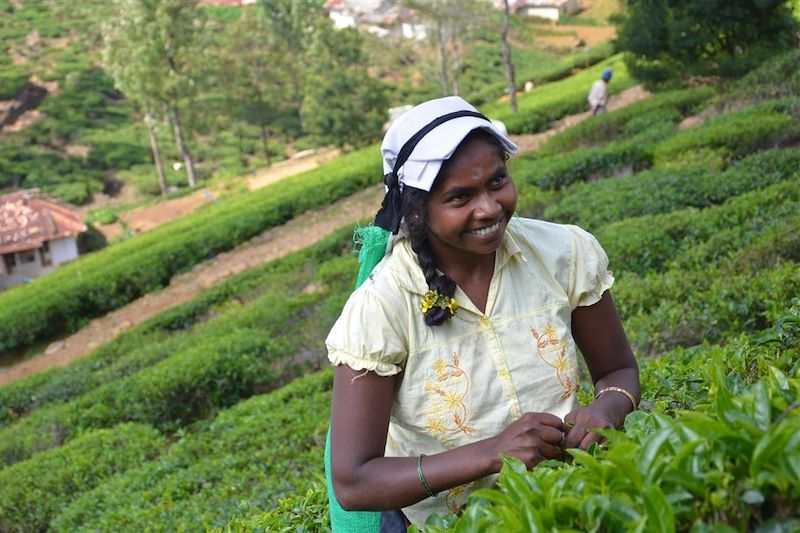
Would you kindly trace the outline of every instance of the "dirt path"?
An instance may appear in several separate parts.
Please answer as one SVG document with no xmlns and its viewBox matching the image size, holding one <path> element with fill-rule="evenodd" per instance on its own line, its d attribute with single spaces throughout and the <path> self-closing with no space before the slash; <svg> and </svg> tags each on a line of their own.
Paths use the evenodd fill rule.
<svg viewBox="0 0 800 533">
<path fill-rule="evenodd" d="M 273 228 L 228 252 L 221 254 L 209 261 L 198 265 L 189 272 L 174 277 L 168 286 L 157 292 L 151 293 L 115 311 L 94 320 L 87 326 L 64 340 L 52 343 L 45 352 L 7 368 L 0 368 L 0 386 L 48 368 L 64 366 L 85 355 L 122 332 L 167 309 L 195 298 L 200 292 L 233 275 L 304 248 L 322 239 L 341 226 L 374 215 L 378 208 L 383 191 L 382 186 L 376 185 L 320 210 L 307 212 L 278 227 Z M 589 112 L 569 116 L 555 124 L 551 130 L 533 135 L 511 136 L 523 152 L 534 150 L 552 135 L 589 117 Z M 609 110 L 618 109 L 650 95 L 637 86 L 609 98 Z M 260 187 L 290 175 L 288 164 L 275 170 L 258 173 L 254 178 Z M 307 170 L 308 162 L 291 165 L 295 173 Z M 162 213 L 163 222 L 167 221 L 166 215 Z"/>
<path fill-rule="evenodd" d="M 117 222 L 105 225 L 96 224 L 96 228 L 109 242 L 123 233 L 125 225 L 135 233 L 147 231 L 179 217 L 189 214 L 208 202 L 214 200 L 219 196 L 219 192 L 215 190 L 203 189 L 186 196 L 131 210 L 120 214 Z M 260 169 L 247 179 L 248 190 L 253 191 L 264 187 L 290 176 L 313 169 L 323 163 L 335 158 L 340 154 L 337 149 L 320 150 L 302 153 L 264 169 Z"/>
</svg>

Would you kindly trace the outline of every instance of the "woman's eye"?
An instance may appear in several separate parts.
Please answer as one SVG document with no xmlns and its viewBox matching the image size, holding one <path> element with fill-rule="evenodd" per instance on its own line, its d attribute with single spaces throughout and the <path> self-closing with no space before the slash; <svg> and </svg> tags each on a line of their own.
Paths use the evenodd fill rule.
<svg viewBox="0 0 800 533">
<path fill-rule="evenodd" d="M 497 175 L 492 178 L 491 183 L 492 186 L 497 186 L 502 185 L 505 181 L 507 177 L 506 175 Z"/>
</svg>

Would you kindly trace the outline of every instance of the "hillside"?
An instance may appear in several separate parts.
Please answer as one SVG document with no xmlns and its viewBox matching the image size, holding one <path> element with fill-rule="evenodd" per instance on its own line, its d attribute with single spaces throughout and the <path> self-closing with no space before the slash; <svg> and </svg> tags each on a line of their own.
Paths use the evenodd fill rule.
<svg viewBox="0 0 800 533">
<path fill-rule="evenodd" d="M 574 456 L 572 462 L 547 464 L 527 474 L 510 462 L 498 488 L 461 517 L 431 524 L 429 530 L 478 529 L 490 523 L 509 531 L 532 530 L 538 520 L 551 531 L 663 525 L 665 530 L 798 528 L 800 495 L 800 412 L 795 401 L 800 394 L 799 223 L 800 115 L 797 51 L 775 59 L 733 86 L 698 86 L 660 93 L 598 118 L 573 125 L 510 163 L 520 194 L 520 214 L 582 225 L 594 233 L 606 249 L 617 278 L 613 294 L 642 368 L 643 408 L 628 420 L 625 434 L 610 434 L 608 448 Z M 194 298 L 131 328 L 73 364 L 22 379 L 0 389 L 0 530 L 199 530 L 229 527 L 232 531 L 325 529 L 325 495 L 320 483 L 322 446 L 328 423 L 331 379 L 321 343 L 352 287 L 356 265 L 349 223 L 316 245 L 229 277 Z M 309 190 L 328 199 L 336 192 L 343 198 L 374 184 L 377 173 L 374 147 L 339 159 L 242 198 L 233 198 L 111 248 L 99 260 L 110 268 L 93 285 L 69 287 L 76 275 L 54 278 L 39 310 L 4 299 L 2 309 L 13 309 L 0 323 L 39 324 L 41 315 L 79 323 L 89 317 L 92 297 L 116 306 L 154 288 L 153 283 L 238 243 L 309 208 Z M 534 132 L 582 108 L 587 77 L 596 77 L 598 67 L 524 95 L 520 119 L 507 121 L 516 133 Z M 180 251 L 152 250 L 163 237 L 187 243 Z M 133 274 L 114 266 L 112 251 L 137 266 Z M 619 90 L 634 83 L 615 65 Z M 586 402 L 591 392 L 584 383 L 579 396 Z M 687 117 L 708 117 L 701 125 Z M 70 289 L 82 299 L 64 297 Z"/>
<path fill-rule="evenodd" d="M 14 118 L 0 130 L 0 177 L 97 200 L 131 231 L 106 247 L 29 284 L 0 293 L 0 364 L 21 373 L 0 370 L 0 531 L 329 531 L 321 455 L 329 422 L 332 373 L 325 356 L 324 339 L 352 289 L 357 265 L 352 239 L 353 225 L 374 214 L 381 173 L 377 144 L 344 150 L 298 173 L 266 175 L 257 127 L 231 118 L 198 128 L 190 143 L 199 150 L 200 186 L 190 192 L 180 171 L 172 169 L 176 191 L 165 199 L 139 194 L 154 186 L 141 110 L 114 87 L 99 61 L 100 43 L 89 22 L 108 4 L 0 0 L 0 115 Z M 642 371 L 642 403 L 620 432 L 607 432 L 607 444 L 528 470 L 508 460 L 497 489 L 484 492 L 459 517 L 432 517 L 425 531 L 800 531 L 800 88 L 800 51 L 777 55 L 740 80 L 694 78 L 686 85 L 646 93 L 610 47 L 583 52 L 550 46 L 604 35 L 619 3 L 602 1 L 558 27 L 514 20 L 512 37 L 534 89 L 518 93 L 520 113 L 512 114 L 502 94 L 495 37 L 478 36 L 462 86 L 485 114 L 503 121 L 524 150 L 508 164 L 519 192 L 519 215 L 584 226 L 603 243 L 615 275 L 614 298 Z M 386 66 L 374 62 L 382 53 L 408 68 L 410 84 L 396 82 L 397 98 L 421 98 L 438 89 L 432 63 L 416 63 L 409 50 L 366 40 L 371 74 L 384 76 Z M 587 88 L 606 68 L 614 69 L 610 113 L 592 118 L 585 113 Z M 272 137 L 275 161 L 316 143 L 309 135 Z M 224 28 L 238 11 L 208 7 L 211 27 Z M 578 399 L 591 402 L 592 387 L 584 374 Z M 524 42 L 533 36 L 552 41 L 548 46 Z M 31 109 L 13 111 L 21 100 Z M 186 209 L 174 218 L 165 211 Z"/>
<path fill-rule="evenodd" d="M 115 18 L 113 3 L 69 5 L 51 0 L 0 0 L 0 181 L 0 190 L 37 187 L 70 203 L 105 209 L 96 218 L 105 219 L 160 196 L 142 106 L 119 90 L 102 60 L 105 48 L 101 32 L 104 22 Z M 251 82 L 224 69 L 239 57 L 229 55 L 254 43 L 236 42 L 236 36 L 254 31 L 250 19 L 263 11 L 257 6 L 242 8 L 207 6 L 201 8 L 205 42 L 203 69 L 192 82 L 203 88 L 192 98 L 200 105 L 186 105 L 184 123 L 191 133 L 185 142 L 196 160 L 198 187 L 236 190 L 246 175 L 305 149 L 319 147 L 322 141 L 301 128 L 296 103 L 283 102 L 279 109 L 270 112 L 269 123 L 254 123 L 253 110 L 241 101 L 241 94 Z M 518 85 L 567 76 L 575 68 L 597 62 L 611 53 L 610 46 L 599 44 L 614 33 L 611 27 L 581 26 L 543 31 L 539 26 L 515 19 L 512 29 L 512 44 L 518 67 Z M 430 45 L 381 39 L 365 34 L 363 48 L 368 68 L 383 81 L 389 106 L 418 102 L 441 92 L 434 77 L 416 75 L 435 68 L 427 58 L 436 56 Z M 477 102 L 493 101 L 505 92 L 497 33 L 490 29 L 469 29 L 473 38 L 459 84 L 464 95 Z M 167 189 L 172 196 L 189 194 L 184 160 L 175 145 L 171 124 L 163 120 L 153 125 L 164 168 Z M 548 36 L 569 36 L 566 45 L 536 40 Z M 577 47 L 578 42 L 592 41 L 589 47 Z M 600 37 L 580 37 L 582 31 Z"/>
</svg>

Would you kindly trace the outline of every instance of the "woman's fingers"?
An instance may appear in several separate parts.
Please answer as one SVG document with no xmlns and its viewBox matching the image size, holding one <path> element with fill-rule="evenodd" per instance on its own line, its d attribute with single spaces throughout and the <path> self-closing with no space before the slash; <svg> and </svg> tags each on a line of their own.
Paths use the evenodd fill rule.
<svg viewBox="0 0 800 533">
<path fill-rule="evenodd" d="M 603 440 L 602 436 L 597 433 L 593 432 L 588 432 L 580 442 L 578 448 L 586 450 L 592 443 L 596 443 L 600 444 Z"/>
</svg>

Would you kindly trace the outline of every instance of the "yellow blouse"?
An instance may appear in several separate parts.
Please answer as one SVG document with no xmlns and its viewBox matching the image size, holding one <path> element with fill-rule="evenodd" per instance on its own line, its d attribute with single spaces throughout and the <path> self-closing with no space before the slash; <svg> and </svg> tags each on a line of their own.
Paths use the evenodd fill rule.
<svg viewBox="0 0 800 533">
<path fill-rule="evenodd" d="M 326 341 L 330 361 L 335 365 L 345 364 L 356 370 L 371 370 L 383 376 L 400 374 L 391 416 L 385 455 L 402 457 L 434 454 L 496 435 L 525 412 L 548 412 L 562 418 L 576 406 L 576 348 L 571 333 L 571 312 L 577 307 L 595 304 L 613 283 L 606 254 L 593 236 L 577 226 L 561 225 L 532 219 L 515 218 L 509 223 L 504 241 L 496 254 L 494 275 L 490 285 L 485 314 L 480 312 L 459 287 L 454 295 L 460 307 L 454 317 L 440 326 L 428 327 L 418 306 L 428 287 L 408 241 L 401 238 L 368 279 L 350 297 Z M 472 491 L 494 484 L 496 475 L 457 487 L 402 510 L 413 523 L 422 525 L 430 513 L 457 512 Z"/>
</svg>

